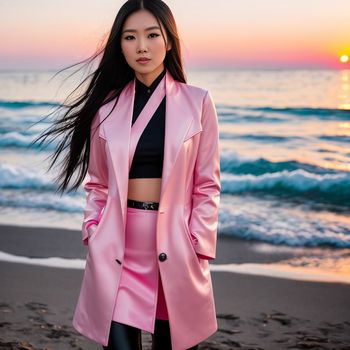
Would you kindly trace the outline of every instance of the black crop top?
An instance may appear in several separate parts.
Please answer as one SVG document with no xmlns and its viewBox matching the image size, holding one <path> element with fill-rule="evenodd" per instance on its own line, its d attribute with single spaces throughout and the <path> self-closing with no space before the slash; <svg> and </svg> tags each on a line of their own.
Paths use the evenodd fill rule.
<svg viewBox="0 0 350 350">
<path fill-rule="evenodd" d="M 165 118 L 165 108 L 166 98 L 165 96 L 154 114 L 141 135 L 137 144 L 129 173 L 129 178 L 162 178 L 162 172 L 164 153 Z M 163 72 L 155 79 L 149 87 L 148 87 L 136 78 L 134 106 L 132 124 L 134 123 L 152 94 L 166 73 L 166 69 L 164 68 Z"/>
</svg>

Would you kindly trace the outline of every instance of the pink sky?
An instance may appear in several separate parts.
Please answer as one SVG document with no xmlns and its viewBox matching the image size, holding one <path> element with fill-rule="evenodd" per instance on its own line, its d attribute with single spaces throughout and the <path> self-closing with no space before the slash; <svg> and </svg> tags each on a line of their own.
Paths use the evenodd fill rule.
<svg viewBox="0 0 350 350">
<path fill-rule="evenodd" d="M 346 54 L 350 56 L 350 0 L 214 0 L 204 0 L 198 1 L 172 0 L 166 2 L 174 13 L 182 40 L 183 50 L 186 67 L 243 68 L 350 68 L 350 64 L 341 64 L 338 59 L 340 55 Z M 58 2 L 39 0 L 14 0 L 2 3 L 0 17 L 0 69 L 59 68 L 85 58 L 94 52 L 103 35 L 108 32 L 123 1 L 115 0 L 93 1 L 73 0 L 75 1 L 62 0 Z"/>
</svg>

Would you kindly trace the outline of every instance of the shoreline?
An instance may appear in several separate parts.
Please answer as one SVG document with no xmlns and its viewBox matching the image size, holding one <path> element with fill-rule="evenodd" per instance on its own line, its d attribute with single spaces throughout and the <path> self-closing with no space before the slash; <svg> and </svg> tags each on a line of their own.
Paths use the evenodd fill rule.
<svg viewBox="0 0 350 350">
<path fill-rule="evenodd" d="M 279 246 L 255 240 L 245 240 L 240 238 L 220 235 L 218 237 L 216 258 L 210 262 L 211 272 L 224 272 L 308 281 L 350 284 L 350 249 L 328 248 L 291 247 L 283 245 Z M 84 269 L 85 265 L 86 249 L 80 242 L 80 231 L 61 228 L 33 227 L 0 225 L 0 261 L 61 268 Z"/>
<path fill-rule="evenodd" d="M 230 272 L 212 271 L 212 277 L 218 323 L 218 331 L 200 344 L 200 350 L 216 349 L 221 350 L 237 349 L 276 350 L 295 348 L 350 349 L 350 284 L 310 282 Z M 2 280 L 0 311 L 2 331 L 0 337 L 0 349 L 74 349 L 95 350 L 103 348 L 80 334 L 73 328 L 71 323 L 83 276 L 83 269 L 58 268 L 0 261 L 0 272 Z M 82 244 L 79 231 L 72 230 L 9 226 L 0 226 L 0 245 L 2 250 L 11 254 L 37 258 L 61 257 L 67 259 L 85 259 L 86 249 Z M 263 263 L 283 261 L 306 253 L 301 249 L 295 251 L 285 248 L 271 252 L 269 247 L 250 241 L 244 241 L 218 236 L 217 258 L 211 267 L 231 263 Z M 142 331 L 143 350 L 151 350 L 151 335 Z"/>
</svg>

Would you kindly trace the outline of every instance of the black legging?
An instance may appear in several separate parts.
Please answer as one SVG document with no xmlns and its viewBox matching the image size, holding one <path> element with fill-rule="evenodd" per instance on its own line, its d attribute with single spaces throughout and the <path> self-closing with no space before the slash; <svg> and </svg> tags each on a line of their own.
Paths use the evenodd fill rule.
<svg viewBox="0 0 350 350">
<path fill-rule="evenodd" d="M 142 350 L 141 334 L 141 330 L 137 328 L 124 324 L 112 320 L 111 325 L 108 346 L 103 346 L 103 350 Z M 171 350 L 171 338 L 170 334 L 169 321 L 165 320 L 156 319 L 155 326 L 155 331 L 152 335 L 152 350 Z M 197 345 L 187 350 L 198 350 L 198 345 Z"/>
</svg>

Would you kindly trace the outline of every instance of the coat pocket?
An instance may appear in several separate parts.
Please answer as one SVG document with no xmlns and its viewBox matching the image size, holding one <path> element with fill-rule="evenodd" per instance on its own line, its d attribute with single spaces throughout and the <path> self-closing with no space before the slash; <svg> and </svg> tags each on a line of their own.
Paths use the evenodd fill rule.
<svg viewBox="0 0 350 350">
<path fill-rule="evenodd" d="M 189 227 L 186 221 L 186 216 L 184 213 L 182 216 L 182 221 L 184 228 L 187 237 L 193 253 L 196 258 L 197 261 L 200 262 L 200 259 L 197 254 L 195 250 L 193 239 L 191 233 L 189 229 Z"/>
<path fill-rule="evenodd" d="M 98 230 L 99 228 L 97 223 L 95 230 L 92 232 L 90 234 L 88 238 L 88 245 L 90 245 L 94 239 L 96 235 L 96 233 Z"/>
<path fill-rule="evenodd" d="M 105 216 L 104 214 L 106 210 L 107 202 L 106 205 L 102 210 L 98 218 L 98 222 L 99 221 L 96 228 L 89 237 L 88 242 L 88 244 L 91 244 L 94 240 L 97 235 L 98 235 L 101 228 L 101 225 L 103 221 Z M 107 201 L 108 203 L 108 199 L 107 197 Z"/>
</svg>

